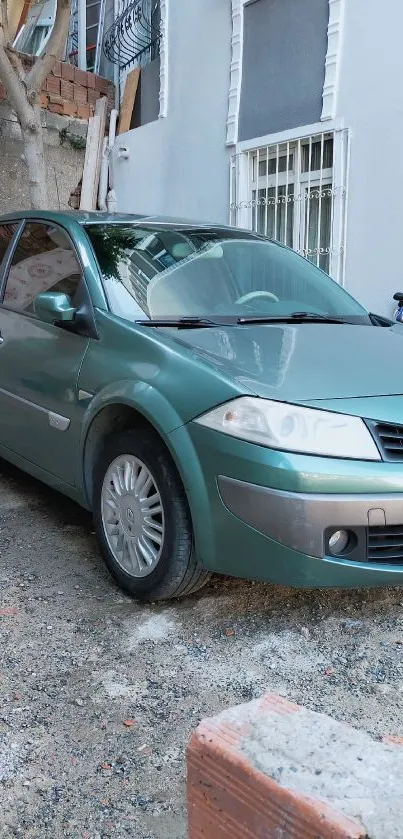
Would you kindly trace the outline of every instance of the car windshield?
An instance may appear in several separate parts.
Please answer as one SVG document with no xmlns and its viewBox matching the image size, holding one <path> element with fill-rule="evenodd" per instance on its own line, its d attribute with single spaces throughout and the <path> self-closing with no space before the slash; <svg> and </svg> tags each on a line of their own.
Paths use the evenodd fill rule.
<svg viewBox="0 0 403 839">
<path fill-rule="evenodd" d="M 95 223 L 86 225 L 86 231 L 91 241 L 99 264 L 110 309 L 115 314 L 132 321 L 190 318 L 208 318 L 215 322 L 236 322 L 241 318 L 281 318 L 303 313 L 314 315 L 340 318 L 356 322 L 370 322 L 367 312 L 334 281 L 310 262 L 289 249 L 269 240 L 234 229 L 164 225 L 142 226 L 137 224 Z"/>
</svg>

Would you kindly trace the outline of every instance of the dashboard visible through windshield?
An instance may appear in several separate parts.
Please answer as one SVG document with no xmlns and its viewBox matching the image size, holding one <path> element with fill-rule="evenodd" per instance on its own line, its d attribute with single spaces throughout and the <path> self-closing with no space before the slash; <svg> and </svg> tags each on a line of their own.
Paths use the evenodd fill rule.
<svg viewBox="0 0 403 839">
<path fill-rule="evenodd" d="M 284 318 L 299 313 L 368 322 L 368 313 L 334 281 L 314 265 L 291 250 L 275 242 L 236 229 L 162 224 L 144 227 L 137 224 L 95 223 L 85 227 L 97 257 L 110 309 L 115 314 L 131 321 L 191 318 L 208 318 L 216 322 L 229 321 L 239 322 L 239 318 Z"/>
</svg>

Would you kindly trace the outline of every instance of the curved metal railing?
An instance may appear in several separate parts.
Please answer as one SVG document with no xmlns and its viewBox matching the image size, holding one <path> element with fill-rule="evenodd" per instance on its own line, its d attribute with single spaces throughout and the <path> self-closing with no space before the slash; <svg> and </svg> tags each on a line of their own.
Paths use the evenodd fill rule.
<svg viewBox="0 0 403 839">
<path fill-rule="evenodd" d="M 124 8 L 104 36 L 103 45 L 103 50 L 107 58 L 113 63 L 118 65 L 121 71 L 131 65 L 141 66 L 146 64 L 158 55 L 161 35 L 160 20 L 160 5 L 159 0 L 131 0 Z"/>
</svg>

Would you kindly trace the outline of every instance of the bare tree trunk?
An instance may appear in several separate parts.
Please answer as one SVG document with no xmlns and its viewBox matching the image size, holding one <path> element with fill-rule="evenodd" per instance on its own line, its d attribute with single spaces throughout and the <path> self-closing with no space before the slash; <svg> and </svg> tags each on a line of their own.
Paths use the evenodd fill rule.
<svg viewBox="0 0 403 839">
<path fill-rule="evenodd" d="M 57 6 L 55 22 L 45 50 L 41 57 L 36 59 L 32 68 L 26 73 L 20 57 L 13 48 L 10 39 L 7 9 L 7 0 L 0 0 L 0 79 L 4 86 L 11 106 L 16 113 L 21 129 L 24 148 L 24 157 L 28 173 L 30 198 L 32 209 L 44 210 L 48 208 L 47 183 L 40 107 L 37 102 L 41 86 L 45 78 L 51 71 L 56 61 L 62 53 L 68 32 L 70 9 L 70 0 L 57 0 Z"/>
<path fill-rule="evenodd" d="M 29 182 L 29 192 L 32 209 L 45 210 L 49 208 L 47 190 L 47 185 L 42 128 L 41 119 L 40 107 L 36 105 L 31 108 L 32 113 L 31 118 L 28 122 L 21 120 L 21 129 L 24 146 L 24 153 L 25 163 L 27 167 Z"/>
</svg>

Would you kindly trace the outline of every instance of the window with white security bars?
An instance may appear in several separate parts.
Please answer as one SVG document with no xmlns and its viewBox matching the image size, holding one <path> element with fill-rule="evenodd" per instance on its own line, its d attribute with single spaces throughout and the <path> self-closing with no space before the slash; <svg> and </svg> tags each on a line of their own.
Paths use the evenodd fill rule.
<svg viewBox="0 0 403 839">
<path fill-rule="evenodd" d="M 292 248 L 335 278 L 338 282 L 343 282 L 346 203 L 346 182 L 348 143 L 347 131 L 339 131 L 313 135 L 305 138 L 264 146 L 241 152 L 231 159 L 231 224 L 247 228 L 276 240 Z"/>
</svg>

